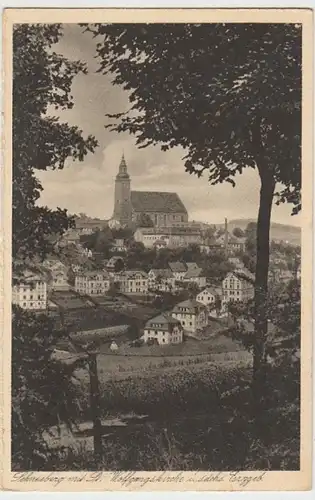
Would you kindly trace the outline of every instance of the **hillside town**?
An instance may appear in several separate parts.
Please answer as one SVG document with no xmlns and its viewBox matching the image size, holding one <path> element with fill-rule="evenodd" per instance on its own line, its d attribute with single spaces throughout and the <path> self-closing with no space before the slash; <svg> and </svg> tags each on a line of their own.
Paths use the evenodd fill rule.
<svg viewBox="0 0 315 500">
<path fill-rule="evenodd" d="M 22 280 L 13 285 L 12 302 L 24 309 L 56 316 L 86 309 L 116 309 L 117 299 L 121 304 L 121 312 L 132 303 L 151 305 L 158 313 L 149 318 L 140 318 L 136 337 L 147 343 L 154 342 L 160 345 L 182 342 L 185 335 L 197 337 L 208 328 L 212 318 L 223 319 L 228 317 L 230 303 L 247 302 L 254 297 L 254 274 L 246 266 L 246 231 L 239 228 L 229 231 L 227 218 L 221 227 L 193 221 L 189 223 L 187 210 L 176 193 L 130 192 L 130 181 L 125 160 L 122 156 L 115 184 L 115 205 L 112 219 L 105 220 L 92 219 L 82 214 L 75 218 L 75 226 L 54 242 L 54 253 L 42 262 L 26 262 Z M 278 249 L 271 253 L 270 282 L 285 283 L 300 276 L 300 264 L 294 269 L 289 266 L 285 254 Z M 112 327 L 110 319 L 97 326 L 103 328 Z M 119 315 L 115 315 L 114 323 L 119 323 Z M 126 200 L 131 200 L 130 207 L 126 206 Z M 127 321 L 125 316 L 121 318 L 123 324 Z"/>
<path fill-rule="evenodd" d="M 159 12 L 160 21 L 152 23 L 152 12 L 146 8 L 133 22 L 127 8 L 95 17 L 92 11 L 64 24 L 60 8 L 55 23 L 52 9 L 45 13 L 33 8 L 26 14 L 7 8 L 4 29 L 12 54 L 6 88 L 13 90 L 6 145 L 8 206 L 6 213 L 11 224 L 4 242 L 5 277 L 12 276 L 4 297 L 4 312 L 11 317 L 8 334 L 4 335 L 4 355 L 12 365 L 4 373 L 4 414 L 11 417 L 5 446 L 11 457 L 3 463 L 7 490 L 34 486 L 39 477 L 62 488 L 68 475 L 72 483 L 92 481 L 94 489 L 107 490 L 107 472 L 112 471 L 110 489 L 121 483 L 125 489 L 148 489 L 161 478 L 166 488 L 175 489 L 183 470 L 200 489 L 268 488 L 269 471 L 293 471 L 294 483 L 300 473 L 302 489 L 307 487 L 308 433 L 311 412 L 306 411 L 311 370 L 307 346 L 311 338 L 311 294 L 306 293 L 301 307 L 301 240 L 304 256 L 309 254 L 308 189 L 301 194 L 301 179 L 310 165 L 302 159 L 302 109 L 302 55 L 309 31 L 303 11 L 287 16 L 281 10 L 281 23 L 271 22 L 266 10 L 266 22 L 239 22 L 239 13 L 228 22 L 199 22 L 195 9 L 176 19 L 176 10 Z M 310 287 L 303 264 L 303 284 Z"/>
</svg>

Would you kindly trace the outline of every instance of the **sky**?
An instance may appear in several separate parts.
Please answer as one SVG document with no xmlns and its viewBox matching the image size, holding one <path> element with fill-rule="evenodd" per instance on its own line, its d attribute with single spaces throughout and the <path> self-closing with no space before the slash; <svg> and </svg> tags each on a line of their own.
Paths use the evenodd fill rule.
<svg viewBox="0 0 315 500">
<path fill-rule="evenodd" d="M 227 183 L 211 186 L 208 182 L 206 176 L 200 178 L 185 172 L 182 148 L 175 148 L 163 153 L 159 147 L 148 147 L 144 149 L 138 149 L 132 136 L 126 133 L 116 133 L 104 128 L 108 122 L 107 113 L 117 113 L 128 109 L 129 105 L 127 92 L 111 83 L 111 75 L 104 75 L 97 73 L 96 42 L 89 33 L 83 33 L 82 28 L 74 24 L 66 24 L 64 28 L 64 35 L 54 49 L 70 59 L 80 59 L 88 64 L 88 75 L 76 75 L 73 84 L 72 92 L 74 99 L 74 109 L 59 112 L 60 119 L 81 128 L 85 136 L 92 134 L 98 139 L 99 146 L 94 153 L 87 154 L 83 162 L 68 161 L 63 170 L 36 171 L 44 189 L 39 202 L 52 208 L 67 208 L 71 214 L 83 212 L 92 217 L 108 219 L 113 215 L 114 182 L 122 154 L 124 154 L 131 179 L 131 189 L 138 190 L 177 192 L 188 210 L 190 220 L 202 221 L 215 224 L 222 223 L 225 219 L 256 218 L 258 213 L 259 195 L 259 179 L 257 170 L 247 169 L 236 178 L 236 188 Z M 300 225 L 300 216 L 291 217 L 291 206 L 284 204 L 279 206 L 273 205 L 272 221 L 285 224 Z"/>
</svg>

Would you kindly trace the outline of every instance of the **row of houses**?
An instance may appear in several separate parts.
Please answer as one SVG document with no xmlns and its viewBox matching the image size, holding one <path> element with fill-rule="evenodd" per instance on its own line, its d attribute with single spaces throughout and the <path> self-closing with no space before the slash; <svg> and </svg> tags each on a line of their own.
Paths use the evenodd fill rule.
<svg viewBox="0 0 315 500">
<path fill-rule="evenodd" d="M 176 304 L 172 310 L 168 313 L 158 315 L 151 319 L 145 324 L 144 331 L 142 338 L 145 343 L 153 341 L 161 345 L 166 344 L 174 344 L 183 342 L 184 333 L 191 335 L 196 335 L 208 326 L 208 315 L 207 308 L 202 304 L 193 299 L 190 299 Z"/>
<path fill-rule="evenodd" d="M 56 262 L 50 265 L 48 272 L 26 272 L 21 282 L 13 287 L 12 301 L 25 309 L 46 309 L 48 292 L 53 291 L 68 291 L 72 289 L 79 294 L 92 296 L 105 295 L 113 285 L 121 292 L 128 294 L 146 294 L 151 291 L 173 292 L 180 289 L 184 284 L 195 283 L 201 291 L 197 296 L 197 300 L 204 305 L 214 304 L 216 296 L 220 296 L 223 303 L 233 300 L 238 301 L 246 300 L 253 295 L 253 286 L 248 276 L 243 277 L 239 274 L 229 273 L 222 283 L 222 290 L 218 291 L 211 288 L 206 288 L 206 278 L 200 274 L 200 270 L 195 263 L 171 263 L 167 269 L 151 269 L 148 274 L 140 270 L 132 270 L 122 271 L 118 273 L 101 270 L 78 272 L 75 276 L 74 285 L 70 285 L 66 268 L 62 263 Z"/>
<path fill-rule="evenodd" d="M 147 273 L 141 270 L 131 270 L 116 272 L 105 268 L 101 270 L 85 271 L 77 269 L 73 274 L 74 278 L 72 284 L 69 283 L 69 275 L 67 266 L 55 259 L 44 261 L 41 271 L 37 272 L 25 272 L 23 280 L 13 286 L 12 301 L 23 308 L 38 310 L 46 309 L 49 292 L 54 291 L 66 291 L 73 290 L 81 295 L 95 296 L 104 295 L 113 287 L 123 293 L 130 294 L 146 294 L 150 292 L 173 292 L 181 289 L 185 285 L 195 283 L 200 290 L 196 295 L 196 300 L 204 306 L 209 306 L 214 309 L 214 305 L 220 302 L 223 310 L 229 302 L 246 301 L 254 296 L 254 276 L 244 268 L 236 266 L 235 271 L 228 273 L 222 282 L 220 287 L 207 286 L 207 281 L 196 263 L 171 262 L 166 269 L 152 269 Z"/>
<path fill-rule="evenodd" d="M 254 293 L 254 285 L 253 276 L 248 272 L 243 271 L 242 273 L 237 272 L 228 274 L 222 283 L 222 287 L 207 287 L 199 292 L 194 299 L 190 299 L 179 303 L 168 313 L 159 315 L 149 320 L 144 327 L 144 332 L 142 338 L 145 343 L 154 341 L 160 345 L 166 344 L 179 343 L 183 341 L 183 337 L 185 333 L 189 335 L 197 335 L 207 327 L 210 315 L 220 315 L 226 312 L 228 303 L 238 301 L 246 301 L 253 297 Z"/>
<path fill-rule="evenodd" d="M 147 273 L 141 270 L 126 270 L 118 272 L 105 269 L 97 271 L 85 271 L 76 273 L 74 287 L 75 291 L 82 294 L 93 295 L 105 294 L 110 289 L 111 285 L 115 285 L 120 292 L 130 294 L 146 294 L 149 292 L 173 292 L 180 289 L 185 285 L 192 283 L 196 284 L 198 288 L 202 288 L 206 286 L 206 278 L 202 273 L 202 269 L 198 267 L 196 263 L 189 263 L 175 262 L 169 264 L 169 267 L 164 269 L 152 269 Z"/>
</svg>

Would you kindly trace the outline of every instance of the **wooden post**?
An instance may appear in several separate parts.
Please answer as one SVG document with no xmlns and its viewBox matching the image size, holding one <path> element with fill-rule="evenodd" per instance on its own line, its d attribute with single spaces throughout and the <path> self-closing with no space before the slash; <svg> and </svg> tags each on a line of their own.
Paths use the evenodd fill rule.
<svg viewBox="0 0 315 500">
<path fill-rule="evenodd" d="M 100 398 L 99 383 L 97 369 L 97 353 L 89 353 L 89 363 L 90 385 L 90 395 L 91 409 L 93 425 L 93 433 L 94 455 L 96 464 L 101 462 L 102 458 L 102 429 L 100 417 Z"/>
</svg>

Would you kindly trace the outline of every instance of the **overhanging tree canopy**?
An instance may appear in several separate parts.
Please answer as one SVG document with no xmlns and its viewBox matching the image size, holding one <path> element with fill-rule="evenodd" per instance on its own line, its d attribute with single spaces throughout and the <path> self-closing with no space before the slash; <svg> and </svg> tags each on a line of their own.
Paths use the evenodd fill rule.
<svg viewBox="0 0 315 500">
<path fill-rule="evenodd" d="M 97 142 L 93 136 L 83 137 L 82 131 L 76 126 L 72 126 L 51 115 L 53 109 L 70 109 L 74 106 L 71 91 L 73 79 L 77 74 L 86 72 L 86 65 L 78 61 L 71 61 L 53 51 L 53 47 L 63 34 L 59 24 L 36 24 L 15 25 L 13 36 L 13 250 L 13 257 L 32 258 L 34 254 L 43 257 L 51 250 L 52 245 L 48 238 L 52 233 L 61 234 L 66 230 L 71 222 L 66 211 L 62 209 L 52 210 L 47 207 L 37 205 L 42 187 L 33 170 L 62 169 L 69 158 L 82 161 L 87 153 L 95 149 Z"/>
<path fill-rule="evenodd" d="M 267 332 L 267 310 L 266 305 L 269 256 L 269 238 L 271 210 L 277 183 L 281 185 L 277 198 L 278 202 L 286 201 L 293 204 L 293 214 L 300 210 L 301 158 L 301 60 L 302 35 L 301 26 L 294 24 L 256 23 L 214 24 L 98 24 L 86 27 L 98 37 L 97 52 L 100 63 L 99 72 L 113 74 L 113 82 L 129 92 L 130 108 L 126 113 L 111 115 L 110 129 L 120 132 L 128 131 L 136 136 L 139 148 L 160 143 L 163 150 L 178 146 L 185 148 L 185 169 L 200 176 L 207 171 L 210 184 L 217 184 L 225 181 L 235 185 L 235 175 L 248 167 L 257 168 L 261 182 L 260 201 L 257 225 L 257 252 L 255 294 L 255 318 L 254 381 L 261 377 L 264 354 L 264 343 Z"/>
<path fill-rule="evenodd" d="M 88 28 L 103 39 L 97 46 L 101 72 L 114 74 L 113 83 L 120 85 L 130 93 L 131 111 L 112 116 L 114 130 L 128 131 L 136 135 L 139 146 L 144 147 L 150 144 L 161 144 L 163 149 L 182 145 L 186 150 L 186 169 L 200 174 L 205 170 L 209 170 L 209 178 L 212 183 L 227 181 L 234 183 L 234 175 L 249 166 L 272 171 L 275 180 L 284 184 L 280 200 L 292 202 L 295 210 L 299 210 L 300 170 L 301 91 L 301 26 L 292 24 L 148 24 L 144 25 L 130 24 L 95 25 Z"/>
</svg>

